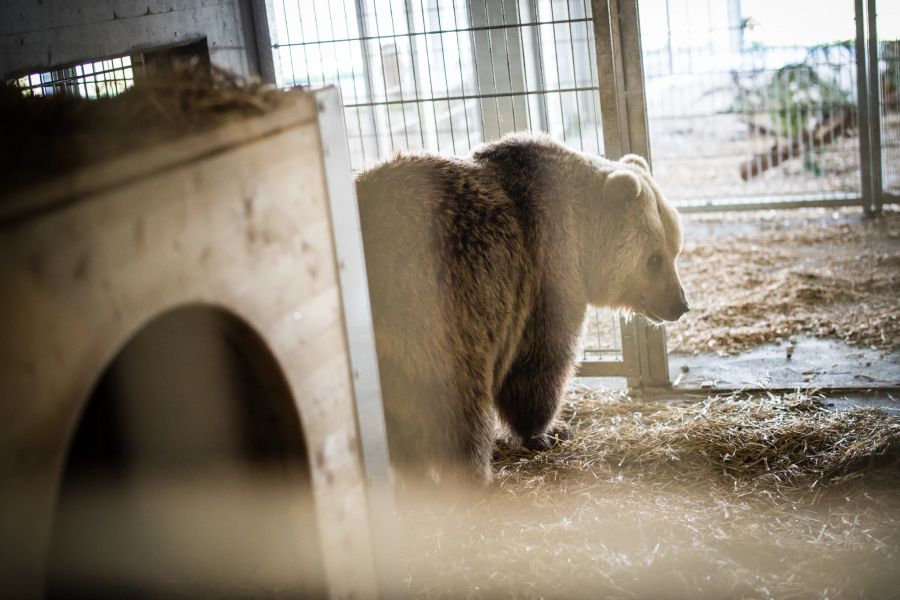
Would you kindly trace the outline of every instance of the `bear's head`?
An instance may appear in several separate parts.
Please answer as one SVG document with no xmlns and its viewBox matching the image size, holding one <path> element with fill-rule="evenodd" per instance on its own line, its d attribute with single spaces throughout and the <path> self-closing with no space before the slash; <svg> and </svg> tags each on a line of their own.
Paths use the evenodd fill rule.
<svg viewBox="0 0 900 600">
<path fill-rule="evenodd" d="M 682 249 L 682 228 L 678 214 L 665 198 L 651 175 L 646 160 L 636 155 L 627 155 L 604 169 L 605 175 L 599 197 L 592 200 L 587 260 L 586 285 L 590 304 L 643 314 L 652 322 L 675 321 L 688 311 L 689 307 L 675 263 Z"/>
</svg>

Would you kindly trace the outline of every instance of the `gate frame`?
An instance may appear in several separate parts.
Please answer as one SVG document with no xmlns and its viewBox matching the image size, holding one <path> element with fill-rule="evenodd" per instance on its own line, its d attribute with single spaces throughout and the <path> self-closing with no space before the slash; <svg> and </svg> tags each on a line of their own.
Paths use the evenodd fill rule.
<svg viewBox="0 0 900 600">
<path fill-rule="evenodd" d="M 647 119 L 640 31 L 638 0 L 591 0 L 592 9 L 604 147 L 605 157 L 616 160 L 626 154 L 633 153 L 643 156 L 652 167 Z M 670 381 L 665 330 L 664 326 L 649 325 L 643 318 L 620 318 L 623 360 L 619 363 L 600 364 L 589 362 L 583 363 L 579 372 L 581 376 L 625 375 L 629 387 L 670 387 Z"/>
</svg>

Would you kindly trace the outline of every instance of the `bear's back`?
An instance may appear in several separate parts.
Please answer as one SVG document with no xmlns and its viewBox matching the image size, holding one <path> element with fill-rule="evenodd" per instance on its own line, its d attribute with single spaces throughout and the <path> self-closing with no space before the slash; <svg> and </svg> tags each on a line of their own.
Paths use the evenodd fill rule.
<svg viewBox="0 0 900 600">
<path fill-rule="evenodd" d="M 396 355 L 440 353 L 435 344 L 459 348 L 460 344 L 490 346 L 487 337 L 496 341 L 507 337 L 504 330 L 522 312 L 534 279 L 517 208 L 498 181 L 486 175 L 486 170 L 474 161 L 427 154 L 403 155 L 360 174 L 357 187 L 376 331 L 385 352 Z"/>
</svg>

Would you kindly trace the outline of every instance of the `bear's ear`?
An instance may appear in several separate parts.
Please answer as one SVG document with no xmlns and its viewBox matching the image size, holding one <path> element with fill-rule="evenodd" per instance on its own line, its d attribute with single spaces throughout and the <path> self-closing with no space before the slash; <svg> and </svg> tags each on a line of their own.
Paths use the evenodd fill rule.
<svg viewBox="0 0 900 600">
<path fill-rule="evenodd" d="M 646 160 L 642 157 L 638 155 L 634 154 L 627 154 L 621 158 L 620 162 L 631 165 L 635 166 L 643 170 L 649 174 L 650 170 L 649 166 Z"/>
<path fill-rule="evenodd" d="M 607 178 L 604 187 L 604 192 L 610 197 L 614 198 L 619 201 L 630 201 L 635 199 L 639 196 L 641 188 L 641 183 L 636 174 L 629 170 L 621 169 L 610 172 Z"/>
</svg>

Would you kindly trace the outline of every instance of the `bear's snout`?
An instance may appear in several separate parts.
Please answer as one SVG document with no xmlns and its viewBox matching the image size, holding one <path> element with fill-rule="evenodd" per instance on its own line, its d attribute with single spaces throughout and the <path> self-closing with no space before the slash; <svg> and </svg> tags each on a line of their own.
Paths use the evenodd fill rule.
<svg viewBox="0 0 900 600">
<path fill-rule="evenodd" d="M 671 313 L 673 316 L 672 321 L 676 321 L 682 316 L 690 310 L 690 306 L 686 299 L 682 293 L 681 299 L 672 304 Z"/>
<path fill-rule="evenodd" d="M 690 307 L 685 294 L 684 288 L 679 284 L 678 297 L 673 303 L 671 309 L 671 313 L 673 316 L 672 321 L 677 321 L 682 316 L 690 310 Z"/>
<path fill-rule="evenodd" d="M 676 289 L 671 288 L 655 297 L 655 302 L 653 295 L 648 298 L 650 301 L 643 304 L 641 312 L 653 320 L 657 322 L 667 321 L 672 322 L 677 321 L 682 316 L 690 310 L 690 307 L 683 288 L 680 283 Z"/>
</svg>

